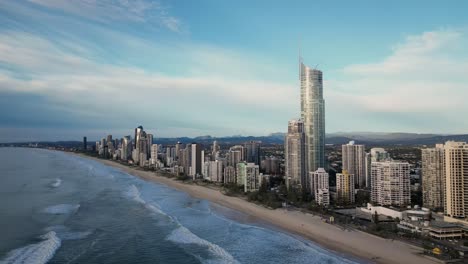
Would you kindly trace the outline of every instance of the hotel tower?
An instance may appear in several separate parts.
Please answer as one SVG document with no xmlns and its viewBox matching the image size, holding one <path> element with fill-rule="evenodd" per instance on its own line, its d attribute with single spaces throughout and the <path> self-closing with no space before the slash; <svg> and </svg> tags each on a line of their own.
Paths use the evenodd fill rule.
<svg viewBox="0 0 468 264">
<path fill-rule="evenodd" d="M 301 96 L 301 118 L 304 123 L 305 147 L 305 170 L 306 174 L 316 171 L 319 168 L 325 168 L 325 157 L 324 153 L 325 139 L 325 103 L 323 97 L 323 88 L 322 71 L 308 67 L 300 59 L 300 74 Z"/>
</svg>

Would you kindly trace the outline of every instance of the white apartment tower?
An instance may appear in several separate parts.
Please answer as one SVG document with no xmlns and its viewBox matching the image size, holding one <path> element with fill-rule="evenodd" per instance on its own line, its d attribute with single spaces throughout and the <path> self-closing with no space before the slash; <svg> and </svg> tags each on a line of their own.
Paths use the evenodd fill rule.
<svg viewBox="0 0 468 264">
<path fill-rule="evenodd" d="M 314 172 L 310 172 L 310 189 L 315 198 L 315 200 L 319 205 L 328 206 L 329 204 L 329 175 L 323 168 L 319 168 L 318 170 Z"/>
<path fill-rule="evenodd" d="M 288 132 L 285 138 L 285 165 L 286 185 L 288 189 L 292 186 L 302 188 L 306 188 L 305 178 L 306 174 L 305 167 L 305 150 L 304 123 L 300 120 L 291 120 L 288 124 Z"/>
<path fill-rule="evenodd" d="M 468 144 L 465 142 L 457 142 L 449 141 L 444 145 L 445 155 L 445 210 L 445 214 L 450 217 L 456 218 L 468 221 Z"/>
<path fill-rule="evenodd" d="M 443 144 L 437 144 L 435 148 L 422 149 L 422 183 L 423 205 L 424 207 L 432 209 L 440 209 L 444 208 L 445 200 L 445 153 Z"/>
<path fill-rule="evenodd" d="M 371 201 L 380 205 L 386 205 L 405 206 L 410 204 L 410 174 L 409 165 L 407 162 L 389 161 L 385 161 L 381 162 L 372 162 L 371 167 L 372 188 L 371 193 Z"/>
<path fill-rule="evenodd" d="M 342 166 L 343 170 L 346 170 L 349 174 L 353 174 L 355 178 L 355 183 L 358 188 L 364 188 L 366 185 L 366 174 L 365 145 L 357 145 L 354 141 L 350 141 L 347 145 L 342 145 Z"/>
</svg>

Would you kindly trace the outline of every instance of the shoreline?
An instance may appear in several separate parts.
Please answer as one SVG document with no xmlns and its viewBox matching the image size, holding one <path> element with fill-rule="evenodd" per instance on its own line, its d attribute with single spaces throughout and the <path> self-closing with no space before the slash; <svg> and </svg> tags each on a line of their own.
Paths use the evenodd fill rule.
<svg viewBox="0 0 468 264">
<path fill-rule="evenodd" d="M 117 168 L 129 174 L 147 181 L 163 184 L 175 189 L 186 193 L 191 196 L 211 202 L 243 213 L 281 230 L 291 234 L 305 239 L 311 241 L 321 247 L 343 257 L 367 263 L 409 263 L 420 264 L 440 263 L 430 258 L 420 255 L 421 249 L 415 247 L 400 241 L 393 241 L 378 237 L 361 231 L 353 230 L 347 230 L 343 231 L 340 227 L 323 222 L 321 217 L 299 211 L 282 209 L 271 210 L 259 205 L 247 201 L 239 197 L 227 196 L 223 194 L 218 190 L 198 185 L 184 183 L 171 178 L 159 176 L 154 172 L 134 169 L 110 160 L 105 160 L 77 153 L 71 153 L 81 157 L 90 159 L 112 167 Z"/>
</svg>

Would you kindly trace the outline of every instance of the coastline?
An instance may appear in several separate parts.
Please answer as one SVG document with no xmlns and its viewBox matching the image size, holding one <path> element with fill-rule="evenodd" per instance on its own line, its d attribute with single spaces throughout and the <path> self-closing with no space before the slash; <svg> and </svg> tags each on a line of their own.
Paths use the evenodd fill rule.
<svg viewBox="0 0 468 264">
<path fill-rule="evenodd" d="M 420 249 L 399 241 L 393 241 L 378 237 L 361 231 L 353 230 L 349 230 L 343 231 L 340 227 L 322 222 L 321 217 L 298 211 L 282 209 L 271 210 L 237 197 L 227 196 L 223 194 L 218 190 L 197 185 L 184 183 L 171 178 L 160 176 L 153 172 L 139 170 L 125 166 L 113 161 L 100 159 L 81 154 L 71 153 L 81 157 L 91 159 L 99 162 L 119 169 L 127 173 L 145 180 L 163 184 L 188 194 L 194 197 L 206 200 L 219 205 L 242 212 L 246 214 L 287 232 L 304 238 L 311 241 L 328 250 L 335 252 L 339 255 L 347 255 L 366 262 L 377 263 L 415 263 L 413 264 L 440 263 L 420 255 Z"/>
</svg>

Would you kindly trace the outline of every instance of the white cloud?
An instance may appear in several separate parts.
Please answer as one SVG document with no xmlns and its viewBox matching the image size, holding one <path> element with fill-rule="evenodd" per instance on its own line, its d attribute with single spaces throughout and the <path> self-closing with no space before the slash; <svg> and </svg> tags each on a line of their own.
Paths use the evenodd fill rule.
<svg viewBox="0 0 468 264">
<path fill-rule="evenodd" d="M 352 115 L 355 122 L 365 123 L 365 118 L 378 112 L 388 124 L 394 124 L 394 130 L 419 131 L 427 129 L 437 132 L 443 131 L 454 132 L 453 128 L 462 132 L 459 125 L 457 128 L 438 126 L 437 121 L 442 123 L 449 122 L 456 123 L 459 114 L 468 114 L 468 106 L 465 101 L 468 96 L 468 56 L 462 47 L 468 46 L 468 37 L 465 31 L 451 30 L 440 30 L 407 37 L 404 42 L 397 45 L 392 49 L 392 53 L 380 62 L 364 64 L 354 64 L 344 68 L 342 76 L 329 82 L 326 96 L 331 107 L 332 115 L 340 115 L 345 120 L 351 120 L 346 117 Z M 418 128 L 418 118 L 427 120 L 432 114 L 434 123 Z M 398 122 L 405 117 L 414 119 L 414 126 Z M 364 129 L 367 130 L 383 130 L 378 127 Z M 464 129 L 468 129 L 467 123 L 461 122 Z M 440 121 L 441 114 L 446 119 Z M 368 119 L 367 126 L 372 126 Z M 334 130 L 341 130 L 336 126 Z"/>
<path fill-rule="evenodd" d="M 149 23 L 154 22 L 174 32 L 180 33 L 182 31 L 180 19 L 170 15 L 169 13 L 169 9 L 159 1 L 141 0 L 28 0 L 28 1 L 45 7 L 60 10 L 75 15 L 100 22 L 119 21 L 128 21 Z"/>
<path fill-rule="evenodd" d="M 57 38 L 53 42 L 38 36 L 25 33 L 9 32 L 0 36 L 0 61 L 16 70 L 14 72 L 6 70 L 0 71 L 0 92 L 18 92 L 45 96 L 57 104 L 65 105 L 78 114 L 90 118 L 114 116 L 125 118 L 136 117 L 156 123 L 171 119 L 181 119 L 183 124 L 179 124 L 180 131 L 206 131 L 198 134 L 214 134 L 218 133 L 237 134 L 240 129 L 237 125 L 241 122 L 245 124 L 254 124 L 260 118 L 255 113 L 260 111 L 275 116 L 288 115 L 299 100 L 284 100 L 291 97 L 291 91 L 296 89 L 288 84 L 282 84 L 254 75 L 252 70 L 246 70 L 247 66 L 262 68 L 268 68 L 252 58 L 232 51 L 195 45 L 183 49 L 164 47 L 169 52 L 186 59 L 185 68 L 199 68 L 197 72 L 190 71 L 186 74 L 171 75 L 134 66 L 123 66 L 118 63 L 110 65 L 93 60 L 90 52 L 76 44 L 71 48 L 81 53 L 70 52 L 69 45 L 61 45 Z M 265 123 L 264 126 L 248 126 L 251 134 L 264 134 L 273 132 L 271 123 Z M 15 76 L 19 72 L 26 76 L 21 78 Z M 216 58 L 220 58 L 223 63 L 215 63 Z M 210 54 L 203 60 L 201 54 Z M 227 65 L 224 69 L 221 65 Z"/>
</svg>

